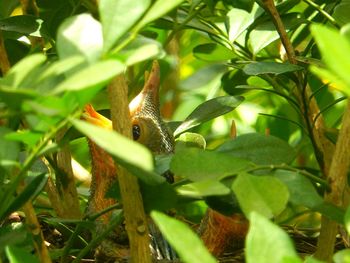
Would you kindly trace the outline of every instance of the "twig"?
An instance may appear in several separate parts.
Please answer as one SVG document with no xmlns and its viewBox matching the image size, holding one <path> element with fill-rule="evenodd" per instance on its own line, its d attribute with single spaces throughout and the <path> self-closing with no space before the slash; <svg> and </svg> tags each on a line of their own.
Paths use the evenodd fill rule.
<svg viewBox="0 0 350 263">
<path fill-rule="evenodd" d="M 126 229 L 128 234 L 130 245 L 131 262 L 136 263 L 151 263 L 151 255 L 149 245 L 149 233 L 147 225 L 147 221 L 143 206 L 142 197 L 140 193 L 139 185 L 136 177 L 132 175 L 124 168 L 118 165 L 117 164 L 118 176 L 126 224 Z M 129 138 L 132 138 L 132 134 L 128 102 L 128 87 L 124 75 L 118 75 L 108 87 L 109 98 L 111 106 L 111 116 L 114 130 Z"/>
<path fill-rule="evenodd" d="M 8 58 L 4 43 L 4 40 L 2 35 L 2 31 L 0 29 L 0 69 L 2 73 L 2 75 L 4 75 L 8 72 L 10 68 L 10 64 Z"/>
<path fill-rule="evenodd" d="M 335 26 L 335 27 L 340 28 L 340 27 L 336 20 L 329 14 L 325 11 L 318 5 L 312 1 L 310 0 L 302 0 L 305 2 L 309 5 L 314 8 L 321 14 L 331 23 Z"/>
</svg>

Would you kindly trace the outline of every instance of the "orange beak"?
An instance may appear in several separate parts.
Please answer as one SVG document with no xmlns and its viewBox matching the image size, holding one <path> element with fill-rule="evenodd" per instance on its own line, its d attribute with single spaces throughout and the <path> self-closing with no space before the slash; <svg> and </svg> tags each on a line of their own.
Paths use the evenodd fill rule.
<svg viewBox="0 0 350 263">
<path fill-rule="evenodd" d="M 82 116 L 83 119 L 92 124 L 106 129 L 112 130 L 112 124 L 111 120 L 110 120 L 97 112 L 93 107 L 91 104 L 87 104 L 84 109 L 84 112 Z"/>
</svg>

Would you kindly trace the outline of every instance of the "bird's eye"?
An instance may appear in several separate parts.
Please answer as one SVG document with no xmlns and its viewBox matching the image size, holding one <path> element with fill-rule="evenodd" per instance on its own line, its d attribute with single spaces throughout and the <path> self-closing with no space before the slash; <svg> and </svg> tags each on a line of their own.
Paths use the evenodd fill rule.
<svg viewBox="0 0 350 263">
<path fill-rule="evenodd" d="M 133 134 L 133 138 L 134 140 L 138 140 L 141 134 L 141 131 L 140 126 L 135 124 L 135 126 L 134 124 L 132 130 Z"/>
</svg>

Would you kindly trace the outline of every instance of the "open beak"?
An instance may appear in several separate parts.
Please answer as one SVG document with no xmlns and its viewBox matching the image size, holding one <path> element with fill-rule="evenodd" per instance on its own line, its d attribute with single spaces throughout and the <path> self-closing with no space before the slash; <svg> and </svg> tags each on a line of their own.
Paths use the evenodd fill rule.
<svg viewBox="0 0 350 263">
<path fill-rule="evenodd" d="M 82 118 L 88 122 L 94 125 L 107 129 L 112 130 L 112 124 L 111 120 L 110 120 L 97 112 L 93 107 L 91 104 L 87 104 L 84 109 L 84 113 L 82 114 Z"/>
<path fill-rule="evenodd" d="M 158 105 L 159 103 L 159 95 L 160 75 L 160 71 L 159 64 L 157 61 L 153 61 L 152 68 L 150 73 L 147 79 L 147 75 L 145 78 L 145 83 L 143 88 L 139 94 L 130 102 L 129 106 L 130 114 L 131 116 L 135 116 L 138 112 L 142 111 L 143 106 L 145 106 L 144 102 L 147 102 L 153 105 Z"/>
</svg>

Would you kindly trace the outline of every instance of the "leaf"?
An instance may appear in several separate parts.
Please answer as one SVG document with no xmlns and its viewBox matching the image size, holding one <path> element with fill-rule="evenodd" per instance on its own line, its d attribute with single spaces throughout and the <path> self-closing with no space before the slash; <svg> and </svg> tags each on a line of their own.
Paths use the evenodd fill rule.
<svg viewBox="0 0 350 263">
<path fill-rule="evenodd" d="M 344 92 L 346 92 L 349 96 L 350 92 L 350 76 L 349 72 L 350 66 L 350 60 L 348 56 L 344 56 L 344 54 L 348 54 L 350 51 L 350 41 L 344 36 L 343 36 L 338 32 L 325 26 L 317 25 L 311 25 L 311 31 L 320 50 L 322 55 L 323 60 L 332 74 L 346 84 Z"/>
<path fill-rule="evenodd" d="M 159 42 L 152 39 L 141 36 L 137 36 L 135 40 L 130 44 L 122 50 L 115 54 L 111 54 L 112 56 L 117 58 L 122 61 L 129 66 L 140 62 L 146 60 L 153 58 L 162 54 L 164 51 L 161 44 Z"/>
<path fill-rule="evenodd" d="M 116 60 L 103 60 L 92 65 L 76 73 L 68 78 L 56 87 L 53 91 L 53 93 L 59 93 L 65 91 L 77 91 L 90 88 L 101 88 L 107 84 L 110 80 L 118 74 L 122 72 L 125 68 L 124 64 Z"/>
<path fill-rule="evenodd" d="M 145 210 L 148 213 L 153 210 L 164 211 L 168 211 L 173 208 L 174 208 L 178 201 L 178 196 L 173 186 L 167 182 L 157 185 L 152 185 L 142 184 L 140 185 L 141 189 L 142 199 L 144 204 Z"/>
<path fill-rule="evenodd" d="M 221 45 L 214 43 L 209 43 L 205 44 L 202 44 L 197 46 L 193 49 L 193 53 L 196 58 L 206 61 L 224 61 L 232 59 L 237 57 L 237 55 L 231 50 Z"/>
<path fill-rule="evenodd" d="M 186 132 L 182 134 L 176 139 L 177 145 L 179 145 L 179 143 L 182 143 L 188 147 L 195 147 L 203 149 L 207 148 L 206 147 L 206 142 L 203 136 L 197 133 L 194 133 Z"/>
<path fill-rule="evenodd" d="M 2 82 L 2 83 L 12 87 L 15 88 L 22 88 L 24 87 L 20 87 L 22 82 L 37 68 L 45 62 L 46 58 L 46 56 L 42 54 L 34 54 L 29 56 L 28 56 L 23 59 L 12 67 L 9 72 L 5 77 Z"/>
<path fill-rule="evenodd" d="M 250 226 L 248 234 L 246 240 L 246 250 L 245 254 L 247 263 L 281 263 L 286 262 L 301 263 L 302 261 L 298 257 L 292 242 L 289 237 L 284 231 L 262 216 L 255 212 L 253 212 L 250 217 Z"/>
<path fill-rule="evenodd" d="M 254 62 L 244 66 L 243 70 L 245 74 L 250 75 L 255 75 L 272 74 L 277 75 L 285 73 L 298 71 L 303 70 L 303 67 L 296 65 L 288 63 L 267 62 Z"/>
<path fill-rule="evenodd" d="M 238 175 L 233 184 L 232 188 L 237 198 L 241 208 L 247 217 L 254 211 L 259 213 L 269 218 L 279 215 L 285 208 L 287 204 L 289 198 L 289 194 L 288 189 L 281 181 L 274 177 L 270 176 L 257 176 L 251 175 L 247 173 L 243 173 Z"/>
<path fill-rule="evenodd" d="M 276 137 L 272 136 L 266 136 L 262 134 L 256 133 L 249 134 L 245 134 L 237 137 L 237 138 L 225 142 L 216 149 L 216 151 L 229 154 L 235 157 L 249 160 L 256 164 L 263 165 L 269 165 L 286 163 L 290 163 L 295 159 L 296 153 L 294 149 L 286 142 Z"/>
<path fill-rule="evenodd" d="M 350 232 L 350 207 L 348 207 L 345 214 L 344 220 L 344 224 L 346 229 L 349 234 Z"/>
<path fill-rule="evenodd" d="M 288 171 L 277 170 L 272 174 L 284 183 L 288 188 L 290 195 L 290 202 L 296 205 L 301 205 L 306 207 L 310 209 L 321 213 L 329 218 L 338 222 L 339 223 L 343 223 L 344 212 L 339 208 L 333 205 L 326 203 L 323 199 L 318 193 L 315 188 L 309 180 L 301 174 L 296 172 Z"/>
<path fill-rule="evenodd" d="M 30 147 L 32 147 L 42 138 L 43 134 L 41 133 L 36 132 L 28 130 L 18 130 L 17 132 L 13 132 L 6 135 L 5 139 L 11 140 L 14 141 L 18 141 L 28 145 Z"/>
<path fill-rule="evenodd" d="M 38 258 L 36 257 L 31 253 L 25 249 L 21 247 L 11 246 L 7 246 L 5 250 L 5 251 L 10 263 L 21 263 L 25 262 L 38 263 L 40 262 Z"/>
<path fill-rule="evenodd" d="M 264 11 L 257 3 L 254 3 L 252 10 L 248 12 L 244 10 L 236 8 L 232 8 L 227 14 L 226 23 L 227 30 L 230 42 L 234 42 L 250 25 L 252 25 L 257 17 L 258 17 L 265 12 Z"/>
<path fill-rule="evenodd" d="M 180 257 L 181 261 L 189 263 L 211 263 L 217 262 L 215 259 L 208 251 L 201 240 L 187 225 L 180 221 L 170 217 L 160 212 L 156 211 L 152 211 L 151 216 L 167 240 L 170 244 L 176 251 Z"/>
<path fill-rule="evenodd" d="M 5 138 L 6 136 L 7 135 L 13 132 L 11 129 L 5 127 L 1 127 L 0 125 L 0 159 L 1 161 L 8 160 L 17 160 L 18 158 L 19 152 L 20 150 L 19 143 L 9 140 Z"/>
<path fill-rule="evenodd" d="M 264 48 L 276 40 L 279 39 L 279 35 L 272 21 L 268 20 L 265 22 L 259 23 L 257 27 L 252 30 L 249 35 L 249 38 L 251 49 L 254 55 L 257 54 Z M 299 14 L 293 13 L 289 13 L 281 16 L 282 20 L 287 32 L 299 26 L 306 21 L 303 19 L 299 18 Z"/>
<path fill-rule="evenodd" d="M 349 13 L 348 13 L 350 9 L 350 1 L 348 0 L 340 0 L 337 5 L 334 9 L 332 16 L 340 25 L 344 25 L 350 23 Z"/>
<path fill-rule="evenodd" d="M 184 177 L 193 181 L 214 180 L 219 180 L 228 176 L 234 175 L 252 166 L 249 161 L 242 159 L 233 157 L 230 155 L 213 151 L 208 151 L 197 148 L 181 148 L 175 150 L 175 154 L 171 162 L 170 167 L 171 171 L 178 176 Z"/>
<path fill-rule="evenodd" d="M 213 99 L 207 101 L 197 107 L 174 132 L 175 137 L 184 132 L 205 122 L 222 115 L 231 111 L 235 109 L 244 99 L 243 97 L 239 96 L 223 96 L 221 97 L 217 97 Z"/>
<path fill-rule="evenodd" d="M 101 24 L 90 15 L 88 14 L 81 14 L 77 16 L 70 17 L 64 21 L 61 25 L 58 30 L 57 41 L 56 45 L 58 54 L 61 59 L 67 58 L 72 56 L 81 55 L 86 58 L 87 62 L 92 63 L 96 61 L 101 57 L 103 45 L 103 41 Z"/>
<path fill-rule="evenodd" d="M 19 0 L 8 0 L 6 1 L 0 1 L 0 18 L 9 17 L 13 11 L 19 4 Z"/>
<path fill-rule="evenodd" d="M 21 208 L 26 202 L 31 201 L 41 192 L 46 185 L 48 178 L 48 173 L 44 173 L 34 177 L 30 182 L 24 189 L 13 201 L 9 206 L 6 212 L 1 217 L 8 215 L 12 212 L 17 210 Z"/>
<path fill-rule="evenodd" d="M 349 263 L 350 261 L 350 249 L 342 249 L 344 250 L 337 251 L 333 256 L 333 262 L 336 263 Z"/>
<path fill-rule="evenodd" d="M 104 129 L 80 120 L 73 120 L 71 121 L 75 128 L 84 134 L 95 143 L 102 148 L 115 157 L 116 160 L 122 165 L 127 167 L 134 175 L 138 177 L 146 183 L 151 185 L 155 185 L 164 182 L 164 178 L 154 173 L 153 172 L 153 157 L 150 151 L 144 146 L 113 131 Z"/>
<path fill-rule="evenodd" d="M 43 28 L 43 20 L 31 15 L 15 15 L 17 16 L 13 16 L 5 18 L 0 20 L 0 30 L 14 32 L 32 36 L 39 37 L 47 36 L 48 35 Z"/>
<path fill-rule="evenodd" d="M 112 0 L 101 0 L 98 5 L 101 19 L 103 27 L 104 51 L 105 52 L 112 48 L 115 43 L 139 20 L 148 8 L 150 4 L 151 0 L 135 0 L 131 1 L 127 0 L 120 0 L 116 1 Z"/>
<path fill-rule="evenodd" d="M 231 192 L 229 188 L 222 183 L 216 180 L 205 180 L 197 182 L 186 184 L 181 186 L 176 189 L 179 194 L 183 196 L 193 197 L 195 198 L 199 198 L 207 196 L 216 196 L 227 195 Z"/>
<path fill-rule="evenodd" d="M 135 30 L 137 29 L 137 31 L 143 27 L 147 24 L 153 21 L 166 14 L 176 7 L 181 4 L 184 0 L 178 0 L 168 1 L 158 0 L 152 4 L 150 8 L 140 22 L 136 25 Z"/>
</svg>

